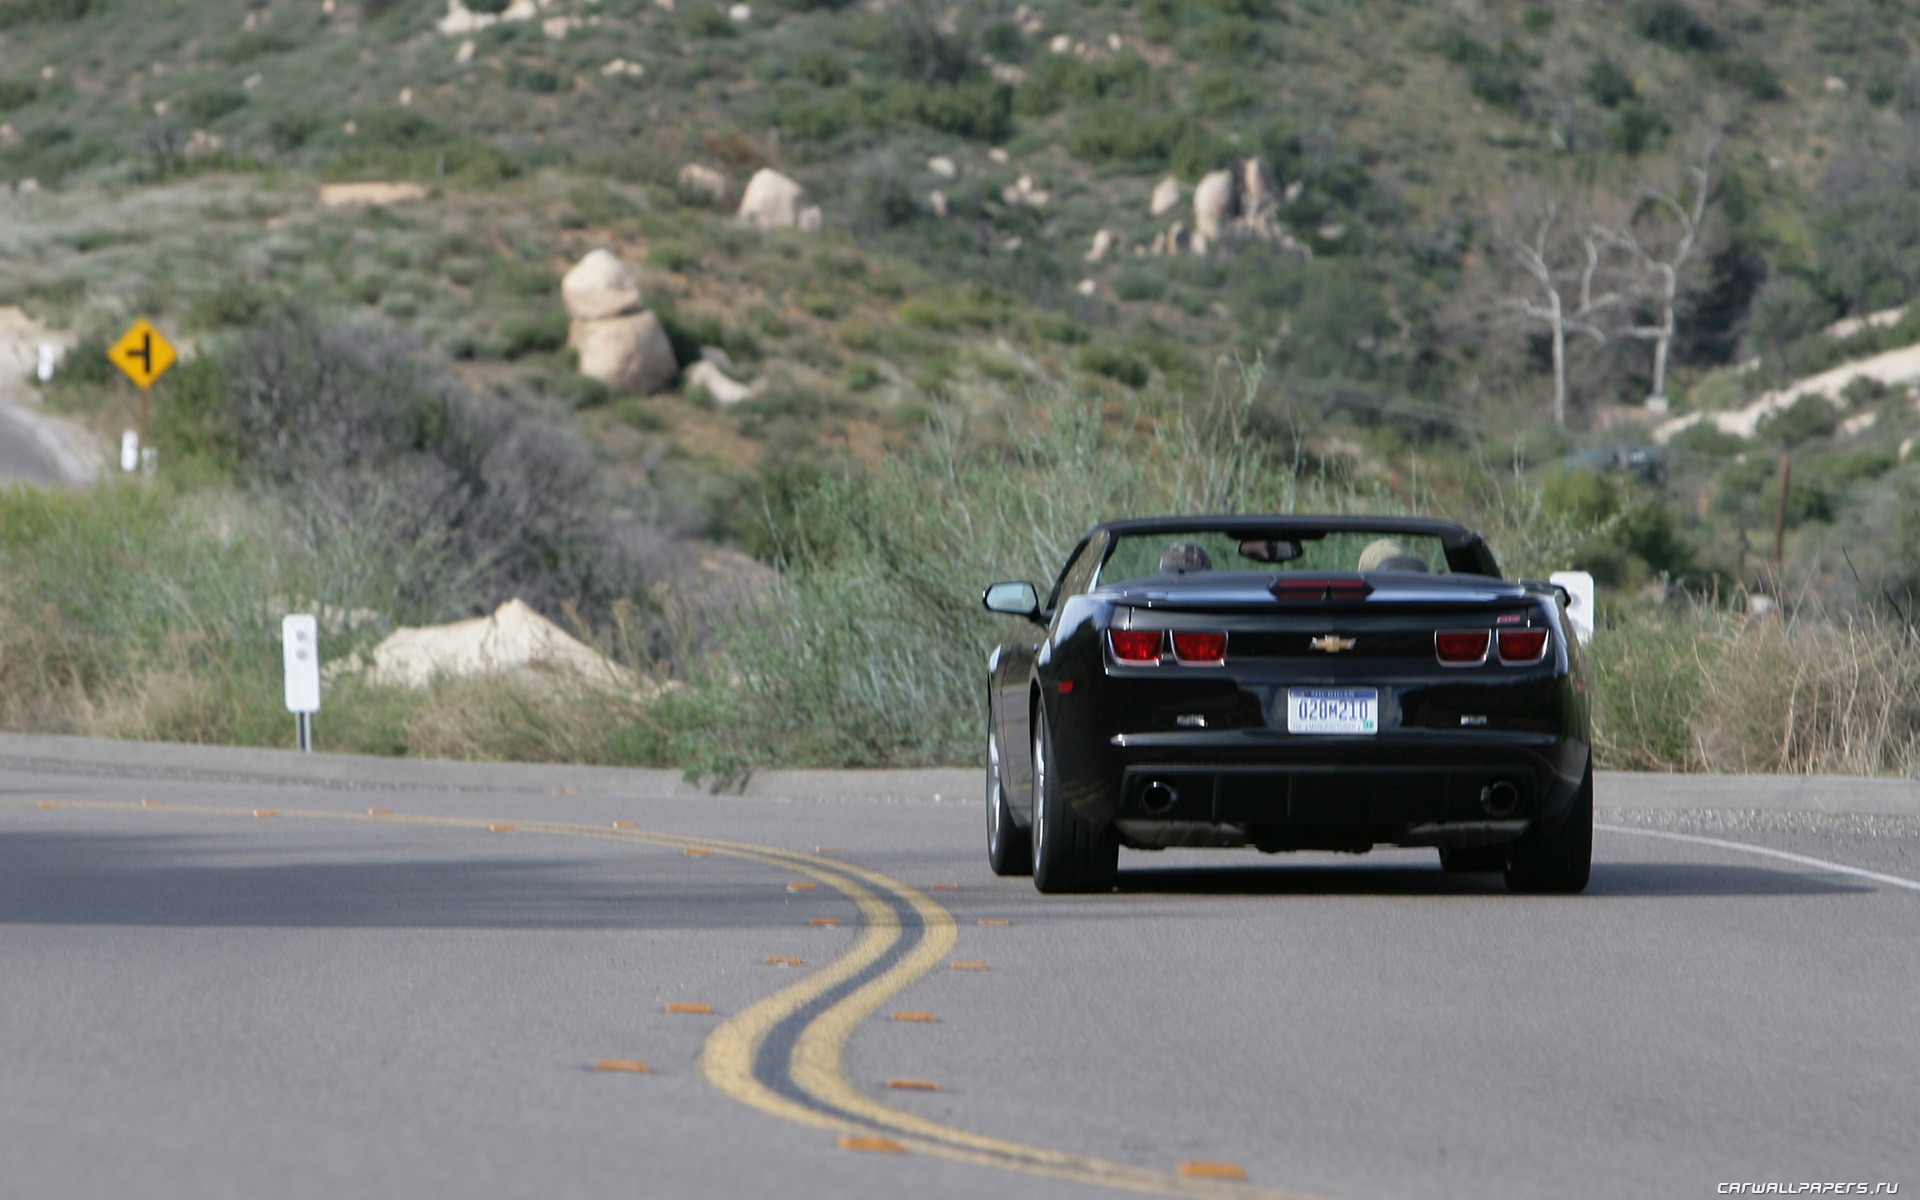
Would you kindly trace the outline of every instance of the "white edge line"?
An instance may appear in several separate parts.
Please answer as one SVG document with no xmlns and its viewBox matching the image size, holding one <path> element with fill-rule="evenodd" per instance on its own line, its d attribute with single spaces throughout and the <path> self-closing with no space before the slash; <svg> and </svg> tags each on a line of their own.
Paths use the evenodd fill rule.
<svg viewBox="0 0 1920 1200">
<path fill-rule="evenodd" d="M 1754 845 L 1709 837 L 1596 823 L 1595 829 L 1607 832 L 1649 837 L 1707 846 L 1768 857 L 1822 870 L 1852 876 L 1920 893 L 1920 882 L 1798 854 Z"/>
</svg>

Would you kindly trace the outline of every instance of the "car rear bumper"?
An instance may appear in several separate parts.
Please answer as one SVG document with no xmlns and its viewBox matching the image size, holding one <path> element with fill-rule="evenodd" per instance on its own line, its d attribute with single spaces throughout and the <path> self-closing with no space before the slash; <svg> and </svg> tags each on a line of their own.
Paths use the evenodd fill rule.
<svg viewBox="0 0 1920 1200">
<path fill-rule="evenodd" d="M 1133 735 L 1115 739 L 1096 769 L 1104 784 L 1074 789 L 1083 817 L 1112 824 L 1124 842 L 1137 846 L 1254 844 L 1264 849 L 1363 849 L 1379 844 L 1460 847 L 1505 844 L 1562 818 L 1575 798 L 1589 756 L 1586 744 L 1540 734 L 1402 732 L 1376 737 L 1292 737 L 1237 731 Z"/>
</svg>

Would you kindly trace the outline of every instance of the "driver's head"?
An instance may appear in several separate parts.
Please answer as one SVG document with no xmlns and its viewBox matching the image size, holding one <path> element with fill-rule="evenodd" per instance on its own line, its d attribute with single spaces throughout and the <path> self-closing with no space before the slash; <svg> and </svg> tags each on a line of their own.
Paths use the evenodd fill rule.
<svg viewBox="0 0 1920 1200">
<path fill-rule="evenodd" d="M 1204 548 L 1194 541 L 1182 540 L 1169 544 L 1160 558 L 1159 571 L 1163 574 L 1178 574 L 1211 569 L 1210 557 Z"/>
<path fill-rule="evenodd" d="M 1406 556 L 1406 550 L 1393 538 L 1380 538 L 1370 542 L 1362 551 L 1357 562 L 1357 570 L 1362 573 L 1366 573 L 1382 569 L 1382 564 L 1391 559 Z"/>
</svg>

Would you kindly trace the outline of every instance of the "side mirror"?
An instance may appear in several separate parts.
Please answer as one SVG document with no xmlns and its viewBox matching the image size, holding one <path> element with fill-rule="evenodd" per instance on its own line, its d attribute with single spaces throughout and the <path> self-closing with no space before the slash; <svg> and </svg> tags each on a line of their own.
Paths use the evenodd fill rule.
<svg viewBox="0 0 1920 1200">
<path fill-rule="evenodd" d="M 983 606 L 991 612 L 1034 619 L 1039 616 L 1040 603 L 1037 591 L 1030 582 L 1001 582 L 989 586 L 983 593 Z"/>
<path fill-rule="evenodd" d="M 1590 643 L 1594 635 L 1595 625 L 1595 582 L 1591 573 L 1580 571 L 1562 571 L 1551 574 L 1551 583 L 1561 590 L 1578 640 L 1582 645 Z"/>
</svg>

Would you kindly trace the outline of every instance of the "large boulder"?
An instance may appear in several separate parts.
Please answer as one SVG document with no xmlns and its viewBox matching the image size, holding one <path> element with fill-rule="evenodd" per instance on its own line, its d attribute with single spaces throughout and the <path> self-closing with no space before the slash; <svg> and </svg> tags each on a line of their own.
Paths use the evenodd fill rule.
<svg viewBox="0 0 1920 1200">
<path fill-rule="evenodd" d="M 608 250 L 598 248 L 591 251 L 564 275 L 561 286 L 562 297 L 569 316 L 576 321 L 592 321 L 638 311 L 644 306 L 641 291 L 624 264 Z"/>
<path fill-rule="evenodd" d="M 742 198 L 738 213 L 740 220 L 762 229 L 793 229 L 801 226 L 803 214 L 809 209 L 806 190 L 795 181 L 770 168 L 761 168 L 751 179 Z"/>
<path fill-rule="evenodd" d="M 1238 216 L 1238 180 L 1236 171 L 1224 169 L 1208 173 L 1196 187 L 1193 200 L 1194 226 L 1197 233 L 1211 242 L 1217 242 L 1231 221 Z"/>
<path fill-rule="evenodd" d="M 714 203 L 720 203 L 726 199 L 729 189 L 727 178 L 721 171 L 698 163 L 688 163 L 681 168 L 677 176 L 677 185 L 682 193 L 702 198 Z"/>
<path fill-rule="evenodd" d="M 1150 215 L 1155 218 L 1159 218 L 1176 209 L 1179 205 L 1182 195 L 1179 180 L 1173 176 L 1167 176 L 1155 188 L 1150 199 Z"/>
<path fill-rule="evenodd" d="M 437 679 L 525 673 L 551 683 L 563 676 L 605 687 L 632 686 L 632 673 L 571 636 L 517 598 L 504 603 L 491 615 L 444 625 L 397 629 L 372 650 L 366 674 L 374 683 L 424 689 Z"/>
<path fill-rule="evenodd" d="M 673 348 L 661 322 L 651 311 L 590 320 L 576 320 L 572 325 L 569 342 L 578 352 L 580 373 L 604 383 L 616 392 L 658 392 L 670 386 L 680 372 Z"/>
</svg>

